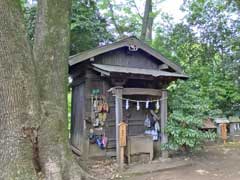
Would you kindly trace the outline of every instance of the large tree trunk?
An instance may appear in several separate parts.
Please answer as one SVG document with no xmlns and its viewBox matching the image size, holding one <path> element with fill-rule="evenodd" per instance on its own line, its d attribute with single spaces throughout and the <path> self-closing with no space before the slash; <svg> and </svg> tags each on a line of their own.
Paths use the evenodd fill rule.
<svg viewBox="0 0 240 180">
<path fill-rule="evenodd" d="M 67 113 L 67 92 L 68 70 L 69 40 L 69 24 L 70 0 L 41 0 L 38 4 L 38 15 L 36 24 L 34 48 L 34 57 L 37 68 L 37 75 L 40 91 L 41 119 L 41 127 L 39 131 L 39 143 L 40 159 L 43 172 L 45 175 L 46 179 L 52 180 L 71 179 L 81 179 L 80 167 L 74 162 L 72 155 L 68 147 Z"/>
<path fill-rule="evenodd" d="M 148 41 L 152 41 L 152 33 L 153 19 L 154 19 L 152 15 L 152 0 L 146 0 L 145 5 L 144 15 L 142 23 L 142 29 L 140 39 Z"/>
<path fill-rule="evenodd" d="M 36 87 L 34 63 L 33 64 L 31 50 L 27 41 L 27 37 L 25 29 L 23 25 L 23 18 L 19 1 L 13 0 L 0 0 L 0 13 L 1 11 L 0 20 L 0 179 L 3 180 L 17 179 L 21 180 L 30 179 L 37 179 L 37 178 L 34 166 L 32 162 L 33 158 L 33 154 L 32 149 L 35 142 L 31 140 L 33 134 L 26 134 L 25 130 L 30 129 L 35 129 L 38 125 L 38 92 Z"/>
<path fill-rule="evenodd" d="M 55 180 L 59 180 L 63 179 L 70 180 L 80 180 L 82 174 L 87 176 L 73 159 L 72 154 L 68 147 L 67 114 L 67 86 L 69 38 L 69 22 L 70 0 L 40 0 L 38 8 L 38 16 L 34 50 L 34 58 L 28 42 L 19 1 L 15 0 L 0 0 L 0 93 L 0 179 L 12 179 L 29 180 L 38 178 L 37 173 L 43 171 L 44 179 Z"/>
</svg>

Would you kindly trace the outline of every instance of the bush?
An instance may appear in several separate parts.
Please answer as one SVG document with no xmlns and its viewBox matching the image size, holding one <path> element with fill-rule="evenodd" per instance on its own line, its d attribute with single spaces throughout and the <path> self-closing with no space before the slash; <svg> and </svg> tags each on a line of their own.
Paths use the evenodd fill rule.
<svg viewBox="0 0 240 180">
<path fill-rule="evenodd" d="M 168 149 L 169 150 L 175 150 L 190 151 L 200 147 L 200 146 L 204 140 L 208 139 L 209 140 L 214 140 L 216 136 L 215 133 L 201 131 L 200 128 L 202 125 L 202 121 L 199 119 L 197 119 L 192 116 L 187 116 L 182 113 L 178 111 L 172 111 L 174 112 L 170 115 L 166 129 L 167 134 L 169 139 L 168 144 L 166 144 L 164 148 Z"/>
</svg>

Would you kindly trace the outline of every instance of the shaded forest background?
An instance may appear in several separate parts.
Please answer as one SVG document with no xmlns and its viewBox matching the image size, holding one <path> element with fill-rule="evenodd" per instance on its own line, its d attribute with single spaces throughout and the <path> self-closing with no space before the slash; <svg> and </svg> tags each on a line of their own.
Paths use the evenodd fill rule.
<svg viewBox="0 0 240 180">
<path fill-rule="evenodd" d="M 172 17 L 166 13 L 160 12 L 161 1 L 157 0 L 145 1 L 150 3 L 147 19 L 148 23 L 144 24 L 145 20 L 146 7 L 141 10 L 135 0 L 116 1 L 104 0 L 99 1 L 95 0 L 73 0 L 72 4 L 70 46 L 70 56 L 86 50 L 118 40 L 127 36 L 133 35 L 145 40 L 151 46 L 165 56 L 183 67 L 185 73 L 191 77 L 186 81 L 178 81 L 170 85 L 169 90 L 169 120 L 168 127 L 169 137 L 174 136 L 174 138 L 170 138 L 169 149 L 177 149 L 183 145 L 194 147 L 204 138 L 214 137 L 209 134 L 202 134 L 198 129 L 201 124 L 203 119 L 217 117 L 240 116 L 240 26 L 239 1 L 207 0 L 185 0 L 180 9 L 186 14 L 180 22 L 175 23 Z M 29 40 L 33 41 L 34 28 L 37 6 L 28 6 L 23 3 L 25 15 L 25 19 L 28 31 Z M 142 35 L 144 26 L 146 27 L 146 34 Z M 156 22 L 156 17 L 162 21 Z"/>
</svg>

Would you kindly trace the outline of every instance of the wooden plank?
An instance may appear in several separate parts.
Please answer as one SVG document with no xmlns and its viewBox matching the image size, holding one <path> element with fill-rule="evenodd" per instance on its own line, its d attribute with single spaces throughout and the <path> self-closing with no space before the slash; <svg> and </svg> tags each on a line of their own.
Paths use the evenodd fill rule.
<svg viewBox="0 0 240 180">
<path fill-rule="evenodd" d="M 121 122 L 119 125 L 120 140 L 119 142 L 121 147 L 122 145 L 123 147 L 126 146 L 127 142 L 126 144 L 127 140 L 126 142 L 127 127 L 127 124 L 125 122 Z"/>
<path fill-rule="evenodd" d="M 116 121 L 116 147 L 117 161 L 120 165 L 120 150 L 119 139 L 120 141 L 119 132 L 119 128 L 118 126 L 121 121 L 122 121 L 123 117 L 122 100 L 122 95 L 123 87 L 116 87 L 115 90 L 115 96 L 116 94 L 115 101 L 115 105 Z"/>
<path fill-rule="evenodd" d="M 156 59 L 152 57 L 150 58 L 148 54 L 143 52 L 144 51 L 137 51 L 130 55 L 127 53 L 126 52 L 126 48 L 121 48 L 114 51 L 109 52 L 105 54 L 100 55 L 96 57 L 96 62 L 100 64 L 113 65 L 121 66 L 124 67 L 124 66 L 129 67 L 144 68 L 149 69 L 153 69 L 157 70 L 158 68 L 158 64 L 155 62 L 157 61 Z"/>
<path fill-rule="evenodd" d="M 226 144 L 227 136 L 227 125 L 228 124 L 224 123 L 220 125 L 221 129 L 221 136 L 222 134 L 221 138 L 223 139 L 224 143 L 225 144 Z"/>
<path fill-rule="evenodd" d="M 120 168 L 123 169 L 124 165 L 124 148 L 122 145 L 120 148 Z"/>
<path fill-rule="evenodd" d="M 128 137 L 128 162 L 130 165 L 131 161 L 131 155 L 139 154 L 144 153 L 149 153 L 150 157 L 150 161 L 154 160 L 153 159 L 153 144 L 152 137 L 143 135 L 138 135 L 140 136 L 132 136 Z"/>
<path fill-rule="evenodd" d="M 150 55 L 160 61 L 166 64 L 172 69 L 179 73 L 182 73 L 182 69 L 178 65 L 166 58 L 158 52 L 143 42 L 138 39 L 134 37 L 131 37 L 127 38 L 117 42 L 115 42 L 109 45 L 107 45 L 83 52 L 80 52 L 82 53 L 70 57 L 69 60 L 69 65 L 72 66 L 78 63 L 82 62 L 91 58 L 97 56 L 101 54 L 115 50 L 122 47 L 127 47 L 131 44 L 133 44 L 137 46 L 137 47 Z"/>
<path fill-rule="evenodd" d="M 150 112 L 152 115 L 154 117 L 158 120 L 160 120 L 160 117 L 152 110 L 150 110 Z"/>
<path fill-rule="evenodd" d="M 115 42 L 113 46 L 113 44 L 105 46 L 94 48 L 96 49 L 90 50 L 83 52 L 80 53 L 70 57 L 69 60 L 69 65 L 71 66 L 76 64 L 80 62 L 82 62 L 86 60 L 96 56 L 96 55 L 103 54 L 103 53 L 111 51 L 122 47 L 127 46 L 126 42 L 122 41 L 118 41 L 120 42 Z"/>
<path fill-rule="evenodd" d="M 124 88 L 123 91 L 123 95 L 146 95 L 157 96 L 161 96 L 161 90 L 155 89 L 139 88 Z"/>
<path fill-rule="evenodd" d="M 179 73 L 182 73 L 182 71 L 181 67 L 176 64 L 163 56 L 163 55 L 158 52 L 154 49 L 149 46 L 143 42 L 139 40 L 134 43 L 141 49 L 146 52 L 150 54 L 150 55 L 154 57 L 158 60 L 166 64 L 174 70 Z"/>
<path fill-rule="evenodd" d="M 98 68 L 93 67 L 92 69 L 96 71 L 101 73 L 101 75 L 102 77 L 102 74 L 108 76 L 110 76 L 110 73 L 106 71 L 102 70 Z"/>
<path fill-rule="evenodd" d="M 124 148 L 127 144 L 127 140 L 126 136 L 127 132 L 127 124 L 125 122 L 121 122 L 119 125 L 119 132 L 120 140 L 119 138 L 120 142 L 119 140 L 120 150 L 120 168 L 122 169 L 124 166 Z"/>
<path fill-rule="evenodd" d="M 162 97 L 160 111 L 161 109 L 161 144 L 166 144 L 168 142 L 168 138 L 166 133 L 165 130 L 167 122 L 167 90 L 162 90 Z M 162 157 L 164 158 L 168 158 L 168 152 L 164 150 L 162 152 Z"/>
<path fill-rule="evenodd" d="M 86 79 L 83 77 L 73 80 L 71 84 L 70 85 L 71 87 L 78 86 L 83 83 L 85 83 Z"/>
<path fill-rule="evenodd" d="M 169 66 L 165 64 L 161 64 L 163 65 L 159 65 L 159 70 L 165 70 L 169 68 Z"/>
</svg>

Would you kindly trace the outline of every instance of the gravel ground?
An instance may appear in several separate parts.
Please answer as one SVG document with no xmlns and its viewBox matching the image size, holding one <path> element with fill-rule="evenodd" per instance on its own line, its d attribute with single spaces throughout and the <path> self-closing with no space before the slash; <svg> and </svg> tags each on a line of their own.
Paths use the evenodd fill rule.
<svg viewBox="0 0 240 180">
<path fill-rule="evenodd" d="M 127 177 L 122 175 L 114 159 L 100 160 L 89 160 L 87 164 L 87 168 L 90 174 L 94 177 L 99 180 L 121 179 L 128 180 L 221 180 L 240 180 L 240 144 L 233 144 L 221 145 L 216 145 L 207 147 L 202 151 L 195 155 L 191 157 L 193 164 L 192 166 L 178 168 L 172 170 L 154 173 L 151 173 L 143 175 Z"/>
<path fill-rule="evenodd" d="M 221 180 L 240 180 L 240 144 L 232 144 L 225 146 L 215 146 L 206 148 L 204 151 L 192 157 L 193 161 L 193 166 L 180 168 L 174 170 L 161 172 L 157 173 L 149 174 L 127 178 L 125 179 L 132 180 Z"/>
</svg>

